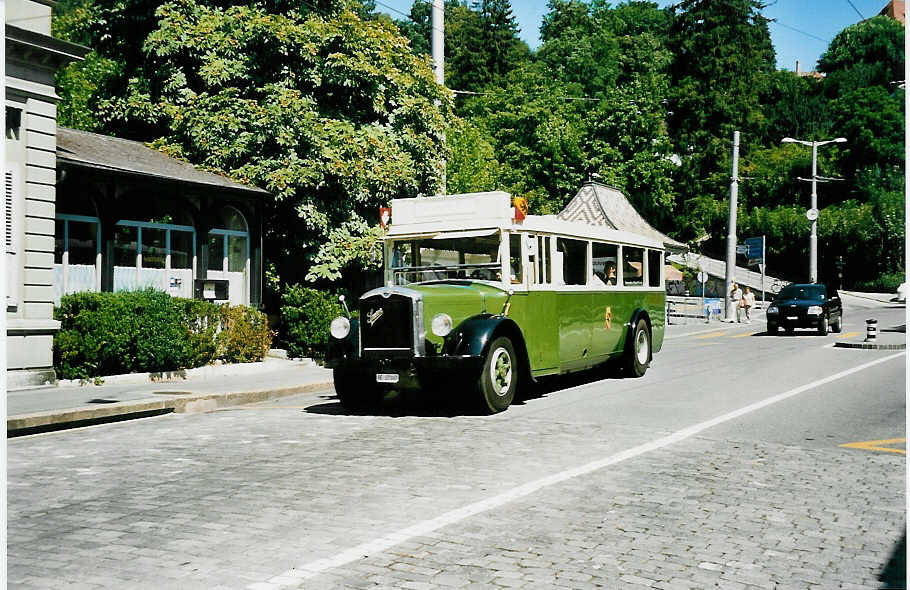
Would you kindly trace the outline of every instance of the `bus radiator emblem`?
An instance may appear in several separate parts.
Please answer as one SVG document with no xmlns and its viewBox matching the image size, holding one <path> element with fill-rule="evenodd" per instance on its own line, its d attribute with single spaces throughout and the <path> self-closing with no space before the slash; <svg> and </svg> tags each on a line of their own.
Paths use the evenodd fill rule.
<svg viewBox="0 0 910 590">
<path fill-rule="evenodd" d="M 372 327 L 375 323 L 377 321 L 381 318 L 383 314 L 383 308 L 379 308 L 372 311 L 368 314 L 367 318 L 368 324 Z"/>
</svg>

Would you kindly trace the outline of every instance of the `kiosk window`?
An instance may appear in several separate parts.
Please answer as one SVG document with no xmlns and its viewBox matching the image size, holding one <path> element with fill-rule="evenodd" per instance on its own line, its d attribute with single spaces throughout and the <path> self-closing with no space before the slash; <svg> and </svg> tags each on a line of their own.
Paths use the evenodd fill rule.
<svg viewBox="0 0 910 590">
<path fill-rule="evenodd" d="M 585 285 L 587 282 L 587 271 L 588 267 L 587 258 L 587 242 L 579 240 L 557 238 L 557 251 L 562 254 L 562 271 L 563 284 L 568 285 Z"/>
<path fill-rule="evenodd" d="M 592 267 L 595 284 L 601 284 L 614 287 L 617 283 L 617 246 L 614 244 L 607 244 L 595 242 L 592 245 Z"/>
<path fill-rule="evenodd" d="M 654 287 L 658 287 L 662 286 L 663 265 L 662 262 L 662 252 L 655 250 L 648 250 L 648 266 L 649 286 Z"/>
<path fill-rule="evenodd" d="M 628 286 L 643 286 L 643 271 L 644 249 L 635 247 L 623 246 L 623 285 Z"/>
</svg>

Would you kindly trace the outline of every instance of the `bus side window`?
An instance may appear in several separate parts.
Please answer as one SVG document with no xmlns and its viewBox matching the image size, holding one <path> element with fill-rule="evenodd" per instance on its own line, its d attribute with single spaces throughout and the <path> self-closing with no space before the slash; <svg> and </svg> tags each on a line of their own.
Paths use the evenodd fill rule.
<svg viewBox="0 0 910 590">
<path fill-rule="evenodd" d="M 608 286 L 615 286 L 617 283 L 617 276 L 616 272 L 617 264 L 617 246 L 613 244 L 609 244 L 594 242 L 592 244 L 592 267 L 595 283 L 598 281 Z"/>
<path fill-rule="evenodd" d="M 585 285 L 587 282 L 588 269 L 587 254 L 587 242 L 581 240 L 557 238 L 557 252 L 561 257 L 562 267 L 560 275 L 562 279 L 562 284 L 569 285 Z"/>
<path fill-rule="evenodd" d="M 523 268 L 521 246 L 521 235 L 516 233 L 511 233 L 509 239 L 509 266 L 511 275 L 510 280 L 511 284 L 520 284 L 523 280 Z"/>
<path fill-rule="evenodd" d="M 648 286 L 653 287 L 659 287 L 663 286 L 663 271 L 662 252 L 658 250 L 648 250 Z"/>
<path fill-rule="evenodd" d="M 639 247 L 623 246 L 622 266 L 623 270 L 623 285 L 628 286 L 643 286 L 643 280 L 644 249 Z"/>
<path fill-rule="evenodd" d="M 536 284 L 539 282 L 538 259 L 539 255 L 537 246 L 538 244 L 537 236 L 530 234 L 521 234 L 523 237 L 527 260 L 527 269 L 530 284 Z"/>
<path fill-rule="evenodd" d="M 538 273 L 536 279 L 536 284 L 547 284 L 551 283 L 550 248 L 550 237 L 539 236 L 537 249 L 538 255 Z"/>
</svg>

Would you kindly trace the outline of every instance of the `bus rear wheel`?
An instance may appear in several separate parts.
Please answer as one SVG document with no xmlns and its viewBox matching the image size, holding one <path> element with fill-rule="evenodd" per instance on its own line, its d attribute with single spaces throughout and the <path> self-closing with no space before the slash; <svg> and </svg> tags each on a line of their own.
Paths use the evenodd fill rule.
<svg viewBox="0 0 910 590">
<path fill-rule="evenodd" d="M 481 410 L 490 413 L 496 413 L 507 409 L 514 399 L 519 379 L 518 362 L 512 342 L 507 337 L 499 337 L 492 341 L 485 357 L 481 374 L 479 378 L 478 387 L 481 398 Z"/>
<path fill-rule="evenodd" d="M 651 354 L 651 339 L 647 324 L 644 319 L 639 319 L 632 334 L 632 339 L 626 362 L 627 373 L 633 377 L 640 377 L 644 375 L 649 365 Z"/>
</svg>

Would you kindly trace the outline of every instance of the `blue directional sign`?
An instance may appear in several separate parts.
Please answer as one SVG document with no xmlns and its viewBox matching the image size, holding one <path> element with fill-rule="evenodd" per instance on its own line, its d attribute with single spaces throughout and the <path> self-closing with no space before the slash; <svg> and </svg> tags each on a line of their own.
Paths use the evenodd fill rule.
<svg viewBox="0 0 910 590">
<path fill-rule="evenodd" d="M 756 261 L 756 263 L 763 263 L 764 237 L 747 238 L 745 241 L 746 251 L 745 256 L 751 261 Z"/>
</svg>

